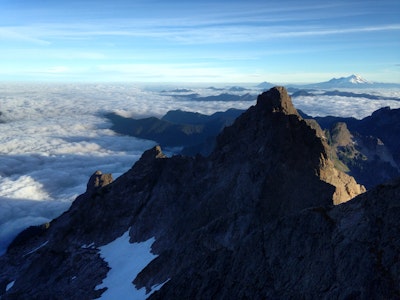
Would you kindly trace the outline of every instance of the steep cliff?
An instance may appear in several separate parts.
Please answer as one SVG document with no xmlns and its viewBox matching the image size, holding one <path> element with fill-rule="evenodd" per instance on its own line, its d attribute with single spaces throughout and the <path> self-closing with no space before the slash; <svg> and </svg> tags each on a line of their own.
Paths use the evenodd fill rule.
<svg viewBox="0 0 400 300">
<path fill-rule="evenodd" d="M 371 135 L 363 135 L 357 132 L 350 132 L 345 122 L 338 122 L 331 127 L 326 133 L 331 147 L 331 155 L 336 167 L 355 177 L 357 181 L 363 183 L 367 188 L 371 188 L 379 184 L 391 180 L 400 176 L 400 170 L 389 148 L 378 138 Z"/>
<path fill-rule="evenodd" d="M 93 299 L 112 289 L 106 282 L 110 272 L 118 273 L 118 269 L 108 262 L 104 253 L 104 245 L 113 245 L 128 232 L 131 245 L 142 245 L 151 241 L 154 259 L 137 273 L 127 279 L 138 289 L 145 288 L 152 299 L 269 298 L 340 297 L 399 296 L 398 278 L 400 270 L 395 252 L 400 250 L 395 228 L 398 224 L 399 200 L 399 183 L 380 187 L 380 191 L 372 191 L 349 202 L 336 206 L 332 204 L 344 202 L 364 191 L 351 177 L 335 169 L 328 155 L 328 147 L 324 139 L 299 116 L 284 88 L 276 87 L 260 95 L 255 106 L 250 108 L 218 136 L 215 150 L 207 157 L 164 156 L 159 146 L 148 150 L 132 168 L 114 181 L 104 174 L 97 173 L 92 176 L 87 191 L 76 199 L 69 210 L 53 221 L 47 229 L 9 249 L 6 255 L 0 258 L 0 295 L 6 299 L 58 298 L 67 299 Z M 119 255 L 130 262 L 129 254 Z"/>
<path fill-rule="evenodd" d="M 345 123 L 352 134 L 357 134 L 365 137 L 372 136 L 378 138 L 390 152 L 398 167 L 400 163 L 400 109 L 392 109 L 389 107 L 383 107 L 373 112 L 372 115 L 359 120 L 352 118 L 343 118 L 330 116 L 326 117 L 317 117 L 315 118 L 322 128 L 330 130 L 337 122 Z"/>
</svg>

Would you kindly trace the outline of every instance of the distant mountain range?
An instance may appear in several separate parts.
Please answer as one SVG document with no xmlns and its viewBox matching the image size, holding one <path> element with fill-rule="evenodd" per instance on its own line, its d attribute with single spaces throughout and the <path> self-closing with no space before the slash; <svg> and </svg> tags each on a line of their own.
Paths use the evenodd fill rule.
<svg viewBox="0 0 400 300">
<path fill-rule="evenodd" d="M 350 98 L 354 97 L 359 98 L 364 98 L 372 100 L 387 100 L 400 101 L 400 98 L 398 97 L 383 96 L 367 93 L 357 93 L 346 91 L 340 91 L 336 89 L 332 90 L 331 90 L 323 92 L 322 95 L 319 91 L 318 95 L 331 96 L 349 97 Z M 292 92 L 291 97 L 296 98 L 294 97 L 305 96 L 303 97 L 317 96 L 312 92 L 316 89 L 293 89 L 292 87 L 291 92 Z"/>
<path fill-rule="evenodd" d="M 315 90 L 320 95 L 320 90 L 326 90 L 323 95 L 331 96 L 354 97 L 365 98 L 375 100 L 392 100 L 399 101 L 400 98 L 394 97 L 386 97 L 364 92 L 345 91 L 342 89 L 367 89 L 369 90 L 383 88 L 400 88 L 400 84 L 396 83 L 383 83 L 370 81 L 358 75 L 354 74 L 346 77 L 334 78 L 324 82 L 305 84 L 290 84 L 286 85 L 288 91 L 292 97 L 305 96 L 315 96 Z M 239 86 L 215 87 L 207 87 L 208 90 L 221 93 L 217 94 L 204 96 L 190 89 L 180 88 L 160 91 L 161 94 L 170 96 L 176 99 L 182 99 L 192 101 L 255 101 L 259 90 L 266 91 L 280 84 L 264 81 L 252 87 L 247 88 Z M 243 95 L 238 93 L 243 91 Z"/>
<path fill-rule="evenodd" d="M 387 83 L 373 82 L 365 79 L 358 75 L 353 74 L 347 77 L 333 78 L 329 81 L 312 84 L 306 85 L 306 87 L 313 88 L 320 88 L 324 89 L 337 88 L 381 88 L 396 87 L 400 87 L 400 84 L 392 83 Z"/>
<path fill-rule="evenodd" d="M 184 147 L 181 154 L 192 155 L 199 153 L 207 156 L 213 149 L 215 145 L 215 138 L 223 129 L 223 128 L 232 124 L 236 118 L 244 112 L 243 110 L 234 109 L 230 109 L 224 112 L 218 112 L 211 115 L 205 115 L 198 113 L 176 110 L 168 111 L 167 114 L 160 119 L 153 117 L 138 119 L 126 118 L 114 113 L 109 113 L 105 115 L 113 124 L 111 129 L 120 134 L 130 135 L 135 137 L 153 140 L 163 147 Z"/>
<path fill-rule="evenodd" d="M 354 74 L 346 77 L 334 78 L 324 82 L 300 85 L 286 85 L 290 88 L 297 88 L 320 89 L 324 89 L 347 88 L 400 88 L 400 84 L 396 83 L 389 83 L 373 82 L 366 79 L 358 75 Z M 275 84 L 268 82 L 262 82 L 255 87 L 264 89 L 268 89 L 275 85 Z"/>
<path fill-rule="evenodd" d="M 187 94 L 179 92 L 176 94 L 178 92 L 174 92 L 174 94 L 166 94 L 176 98 L 188 100 L 199 101 L 255 101 L 258 95 L 247 93 L 240 95 L 225 92 L 217 95 L 203 96 L 197 93 L 193 93 Z M 232 92 L 236 92 L 246 90 L 245 88 L 236 87 L 232 87 L 228 89 L 228 90 Z M 215 90 L 222 90 L 220 89 L 212 89 Z"/>
</svg>

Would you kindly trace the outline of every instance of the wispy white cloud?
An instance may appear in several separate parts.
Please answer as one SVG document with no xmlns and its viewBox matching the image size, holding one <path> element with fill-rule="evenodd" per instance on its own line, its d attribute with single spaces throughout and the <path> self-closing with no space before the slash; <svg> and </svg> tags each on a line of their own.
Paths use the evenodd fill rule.
<svg viewBox="0 0 400 300">
<path fill-rule="evenodd" d="M 357 50 L 364 48 L 369 61 L 388 61 L 399 42 L 390 37 L 400 32 L 400 24 L 393 12 L 399 7 L 393 1 L 385 0 L 379 4 L 373 1 L 336 1 L 327 3 L 319 1 L 306 1 L 300 2 L 286 0 L 282 3 L 266 3 L 258 1 L 221 1 L 192 2 L 182 1 L 118 2 L 112 3 L 87 1 L 50 4 L 45 7 L 27 2 L 8 13 L 6 8 L 4 14 L 8 17 L 0 21 L 0 38 L 6 42 L 0 50 L 2 74 L 17 74 L 15 70 L 20 69 L 22 76 L 36 72 L 23 72 L 24 68 L 38 69 L 37 73 L 45 74 L 44 69 L 48 70 L 53 66 L 66 66 L 77 77 L 85 78 L 100 65 L 125 65 L 140 63 L 159 64 L 162 69 L 167 64 L 176 63 L 179 70 L 179 63 L 201 62 L 210 59 L 215 69 L 231 71 L 235 69 L 244 71 L 247 61 L 259 61 L 258 67 L 252 64 L 253 71 L 248 68 L 245 76 L 251 76 L 269 63 L 276 64 L 279 58 L 280 66 L 295 72 L 304 72 L 312 66 L 322 68 L 315 58 L 330 61 L 323 57 L 326 52 L 334 53 L 338 49 L 341 53 L 342 66 L 348 66 Z M 202 67 L 195 67 L 191 73 L 203 74 Z M 294 65 L 291 56 L 298 55 L 300 63 Z M 370 46 L 371 39 L 379 38 L 380 42 Z M 374 51 L 379 46 L 386 47 L 385 51 Z M 276 56 L 268 62 L 270 54 Z M 295 69 L 303 64 L 302 70 Z M 111 70 L 105 70 L 110 76 Z"/>
<path fill-rule="evenodd" d="M 48 45 L 51 43 L 45 39 L 37 38 L 37 34 L 29 34 L 29 31 L 25 29 L 27 28 L 25 27 L 1 27 L 0 25 L 0 39 L 5 40 L 19 41 L 31 43 L 41 45 Z"/>
<path fill-rule="evenodd" d="M 296 37 L 317 36 L 336 35 L 341 34 L 364 33 L 370 32 L 391 31 L 400 31 L 400 24 L 388 24 L 390 25 L 376 26 L 355 27 L 351 28 L 311 28 L 309 29 L 305 28 L 298 30 L 282 30 L 278 32 L 271 34 L 271 37 L 277 37 L 281 38 L 286 37 Z"/>
<path fill-rule="evenodd" d="M 147 5 L 155 14 L 140 12 L 145 7 L 140 7 L 138 12 L 132 11 L 132 15 L 128 17 L 122 6 L 113 5 L 114 10 L 106 11 L 103 6 L 92 8 L 95 13 L 88 18 L 79 17 L 75 20 L 73 15 L 68 19 L 60 15 L 59 21 L 49 15 L 48 20 L 44 19 L 40 21 L 31 19 L 23 20 L 17 25 L 0 27 L 0 37 L 46 45 L 58 41 L 68 41 L 90 40 L 98 38 L 148 38 L 187 44 L 224 43 L 237 43 L 257 41 L 280 38 L 290 38 L 387 31 L 400 31 L 400 24 L 391 20 L 374 24 L 372 18 L 360 20 L 356 16 L 373 14 L 376 5 L 371 2 L 361 3 L 340 1 L 329 3 L 322 3 L 308 0 L 300 5 L 296 2 L 285 5 L 279 4 L 268 4 L 257 2 L 234 2 L 228 6 L 217 2 L 204 5 L 181 5 L 177 7 L 160 3 Z M 196 8 L 196 14 L 192 13 Z M 52 13 L 51 9 L 48 14 Z"/>
<path fill-rule="evenodd" d="M 49 45 L 55 41 L 60 40 L 88 40 L 105 37 L 110 38 L 114 37 L 119 38 L 146 38 L 171 41 L 184 44 L 201 44 L 259 42 L 273 39 L 321 36 L 362 33 L 396 31 L 400 31 L 400 23 L 389 24 L 374 26 L 358 26 L 354 25 L 350 27 L 338 26 L 337 25 L 323 26 L 319 25 L 315 26 L 270 24 L 271 25 L 241 23 L 229 24 L 229 22 L 221 22 L 221 24 L 201 24 L 193 23 L 180 26 L 176 26 L 159 22 L 149 25 L 147 21 L 143 24 L 138 24 L 135 22 L 126 23 L 118 21 L 107 24 L 90 24 L 86 23 L 76 24 L 34 24 L 27 26 L 15 27 L 11 29 L 5 28 L 0 28 L 0 37 L 5 38 L 24 41 L 44 45 Z"/>
</svg>

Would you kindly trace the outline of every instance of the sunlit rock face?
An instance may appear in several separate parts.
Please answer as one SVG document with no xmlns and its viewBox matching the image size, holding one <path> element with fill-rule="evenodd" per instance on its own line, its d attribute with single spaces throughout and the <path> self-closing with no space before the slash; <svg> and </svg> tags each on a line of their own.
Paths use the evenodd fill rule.
<svg viewBox="0 0 400 300">
<path fill-rule="evenodd" d="M 110 174 L 104 174 L 100 171 L 96 171 L 90 178 L 87 185 L 87 192 L 92 192 L 97 190 L 109 184 L 113 181 L 112 175 Z"/>
<path fill-rule="evenodd" d="M 332 204 L 343 202 L 365 190 L 351 177 L 335 169 L 327 153 L 328 147 L 322 136 L 299 116 L 284 88 L 276 87 L 260 95 L 256 105 L 250 108 L 218 136 L 215 150 L 207 157 L 164 156 L 159 146 L 147 150 L 132 168 L 114 181 L 100 185 L 102 173 L 92 175 L 96 188 L 79 196 L 68 211 L 53 221 L 45 231 L 20 243 L 0 259 L 0 293 L 10 298 L 22 295 L 32 298 L 60 295 L 65 299 L 100 297 L 105 291 L 102 282 L 108 277 L 110 265 L 102 258 L 100 251 L 128 232 L 131 244 L 152 241 L 151 249 L 155 257 L 138 273 L 128 275 L 137 289 L 145 288 L 151 299 L 242 298 L 331 298 L 389 296 L 398 294 L 398 287 L 394 283 L 399 274 L 395 254 L 400 248 L 395 229 L 399 225 L 395 213 L 399 211 L 399 182 L 394 182 L 337 206 Z M 384 217 L 390 207 L 390 216 Z"/>
<path fill-rule="evenodd" d="M 344 171 L 348 174 L 356 178 L 357 182 L 363 184 L 368 189 L 372 188 L 381 183 L 395 179 L 400 176 L 400 161 L 399 157 L 400 149 L 400 109 L 391 109 L 387 106 L 372 113 L 372 115 L 359 120 L 353 118 L 327 117 L 317 117 L 316 120 L 324 130 L 324 134 L 327 139 L 330 146 L 329 156 L 337 169 Z"/>
</svg>

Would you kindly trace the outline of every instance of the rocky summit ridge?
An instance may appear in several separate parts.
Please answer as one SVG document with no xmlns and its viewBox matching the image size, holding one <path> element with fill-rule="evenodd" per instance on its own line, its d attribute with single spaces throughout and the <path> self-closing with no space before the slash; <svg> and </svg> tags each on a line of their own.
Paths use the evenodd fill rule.
<svg viewBox="0 0 400 300">
<path fill-rule="evenodd" d="M 400 208 L 400 185 L 398 181 L 367 192 L 349 176 L 334 168 L 325 139 L 298 114 L 284 88 L 276 87 L 259 95 L 256 105 L 251 107 L 218 136 L 215 150 L 207 157 L 164 156 L 159 146 L 147 150 L 129 171 L 112 181 L 109 175 L 96 172 L 89 181 L 87 191 L 76 199 L 69 210 L 53 221 L 37 234 L 27 236 L 0 258 L 0 296 L 5 299 L 93 299 L 101 296 L 107 288 L 97 288 L 108 274 L 110 267 L 100 254 L 100 249 L 129 231 L 130 243 L 147 241 L 153 237 L 152 252 L 157 256 L 138 274 L 129 279 L 137 289 L 144 288 L 150 292 L 154 286 L 163 284 L 160 289 L 148 295 L 151 299 L 226 299 L 371 298 L 387 299 L 400 297 L 398 256 L 400 245 L 397 232 Z"/>
</svg>

